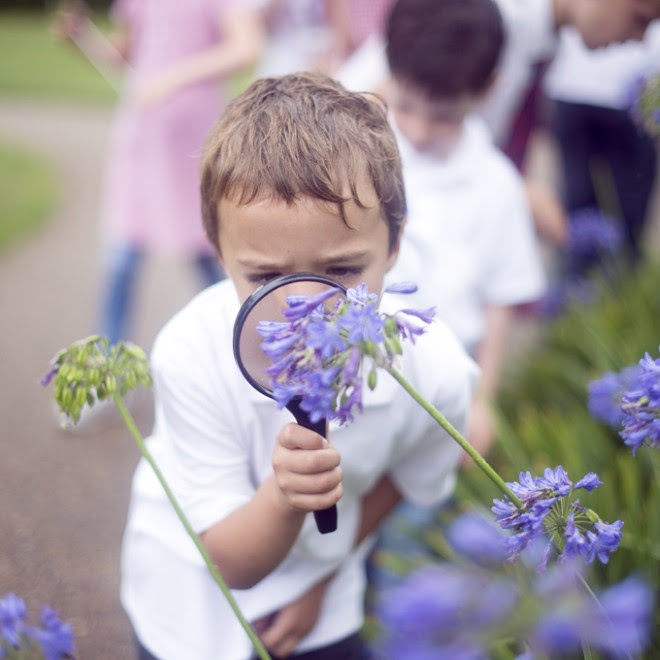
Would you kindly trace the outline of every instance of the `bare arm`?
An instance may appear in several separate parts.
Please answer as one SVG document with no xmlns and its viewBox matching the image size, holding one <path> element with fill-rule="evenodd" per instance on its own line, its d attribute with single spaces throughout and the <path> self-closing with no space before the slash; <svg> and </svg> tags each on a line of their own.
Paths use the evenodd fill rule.
<svg viewBox="0 0 660 660">
<path fill-rule="evenodd" d="M 279 432 L 273 456 L 274 475 L 262 483 L 250 501 L 230 514 L 201 535 L 202 541 L 229 586 L 238 589 L 250 588 L 274 570 L 286 556 L 297 537 L 307 512 L 326 508 L 336 503 L 342 495 L 340 460 L 338 453 L 324 437 L 295 424 L 288 424 Z"/>
<path fill-rule="evenodd" d="M 467 438 L 472 445 L 483 455 L 487 453 L 493 441 L 494 429 L 488 402 L 495 394 L 499 380 L 500 372 L 513 316 L 513 308 L 509 306 L 501 306 L 489 305 L 486 310 L 486 326 L 484 337 L 477 352 L 476 358 L 482 372 L 479 389 L 472 403 L 469 415 Z M 462 462 L 470 464 L 472 461 L 465 455 Z"/>
<path fill-rule="evenodd" d="M 213 79 L 222 80 L 233 74 L 247 69 L 255 64 L 261 53 L 265 42 L 265 32 L 261 15 L 255 11 L 239 11 L 225 14 L 220 18 L 219 30 L 223 36 L 222 41 L 213 47 L 199 52 L 182 60 L 152 80 L 140 93 L 140 103 L 146 106 L 151 106 L 165 99 L 180 89 L 198 82 Z"/>
<path fill-rule="evenodd" d="M 254 625 L 264 644 L 271 652 L 280 657 L 287 657 L 316 624 L 326 590 L 334 576 L 332 572 L 295 601 L 258 621 Z M 385 475 L 363 499 L 361 519 L 354 545 L 358 545 L 379 526 L 383 519 L 401 499 L 401 495 L 389 476 Z"/>
</svg>

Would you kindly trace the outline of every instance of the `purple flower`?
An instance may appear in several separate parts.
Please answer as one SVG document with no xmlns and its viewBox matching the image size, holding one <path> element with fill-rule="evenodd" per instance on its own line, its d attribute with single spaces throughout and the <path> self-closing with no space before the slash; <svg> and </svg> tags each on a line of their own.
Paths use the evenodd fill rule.
<svg viewBox="0 0 660 660">
<path fill-rule="evenodd" d="M 559 558 L 560 561 L 565 561 L 576 558 L 577 556 L 586 557 L 589 550 L 589 543 L 587 539 L 575 525 L 575 515 L 572 511 L 568 516 L 564 533 L 565 543 L 564 549 Z"/>
<path fill-rule="evenodd" d="M 614 254 L 621 244 L 622 238 L 622 230 L 616 221 L 601 214 L 595 209 L 587 208 L 573 214 L 569 221 L 568 251 L 577 257 L 588 258 Z"/>
<path fill-rule="evenodd" d="M 43 606 L 41 614 L 41 624 L 42 628 L 34 628 L 30 630 L 31 636 L 39 642 L 42 648 L 45 660 L 59 660 L 72 657 L 74 648 L 74 638 L 72 628 L 70 624 L 62 622 L 55 611 L 47 606 Z"/>
<path fill-rule="evenodd" d="M 416 292 L 418 288 L 416 284 L 412 282 L 400 282 L 398 283 L 394 283 L 385 288 L 385 292 L 389 293 L 400 294 L 411 294 Z"/>
<path fill-rule="evenodd" d="M 488 658 L 483 638 L 487 628 L 495 627 L 506 618 L 518 602 L 519 594 L 517 584 L 508 578 L 469 568 L 448 564 L 440 564 L 419 569 L 384 593 L 379 611 L 386 632 L 385 643 L 385 657 L 472 658 Z"/>
<path fill-rule="evenodd" d="M 580 651 L 583 644 L 618 657 L 628 655 L 636 657 L 645 648 L 649 636 L 653 604 L 652 589 L 638 578 L 630 578 L 593 597 L 578 583 L 565 578 L 571 575 L 554 575 L 552 589 L 543 588 L 539 593 L 543 603 L 541 614 L 528 641 L 533 649 L 551 657 L 564 657 Z M 566 565 L 570 571 L 572 565 Z"/>
<path fill-rule="evenodd" d="M 504 535 L 494 524 L 475 512 L 462 514 L 452 522 L 447 532 L 448 540 L 453 549 L 462 556 L 480 565 L 502 564 L 507 557 Z"/>
<path fill-rule="evenodd" d="M 584 508 L 578 500 L 568 501 L 575 489 L 591 491 L 602 484 L 596 473 L 588 473 L 574 485 L 561 465 L 554 469 L 546 468 L 543 477 L 534 477 L 528 472 L 520 472 L 519 481 L 508 484 L 512 492 L 518 497 L 523 505 L 519 508 L 508 499 L 494 499 L 491 511 L 496 515 L 495 520 L 503 528 L 515 532 L 506 541 L 509 559 L 513 560 L 535 539 L 548 534 L 564 539 L 564 548 L 559 558 L 563 561 L 577 555 L 584 556 L 590 563 L 596 556 L 602 563 L 607 563 L 609 556 L 618 546 L 621 535 L 619 531 L 623 523 L 619 521 L 612 524 L 603 522 L 595 513 Z M 552 543 L 548 541 L 537 570 L 545 570 L 552 551 Z"/>
<path fill-rule="evenodd" d="M 346 330 L 348 334 L 347 339 L 348 343 L 355 345 L 361 342 L 378 344 L 382 342 L 384 338 L 383 332 L 384 324 L 383 320 L 379 315 L 374 305 L 369 305 L 360 306 L 351 306 L 346 313 L 341 317 L 340 322 L 342 329 Z"/>
<path fill-rule="evenodd" d="M 326 301 L 339 293 L 341 289 L 335 288 L 329 288 L 318 294 L 310 296 L 302 295 L 291 295 L 287 297 L 287 303 L 288 307 L 284 309 L 284 315 L 289 321 L 293 321 L 301 319 L 309 315 Z"/>
<path fill-rule="evenodd" d="M 639 365 L 631 365 L 617 373 L 607 372 L 598 379 L 591 381 L 588 386 L 588 409 L 594 419 L 604 422 L 614 428 L 619 428 L 625 418 L 625 414 L 621 407 L 621 398 L 624 391 L 637 379 L 640 369 Z"/>
<path fill-rule="evenodd" d="M 60 366 L 59 364 L 54 364 L 51 368 L 45 375 L 40 378 L 40 384 L 45 387 L 49 385 L 52 380 L 57 374 L 59 370 Z"/>
<path fill-rule="evenodd" d="M 315 350 L 319 351 L 322 359 L 327 359 L 336 353 L 340 353 L 346 349 L 347 345 L 342 335 L 342 326 L 338 323 L 328 323 L 322 318 L 310 321 L 307 328 L 306 345 Z"/>
<path fill-rule="evenodd" d="M 256 328 L 262 337 L 262 349 L 272 363 L 266 370 L 272 381 L 273 396 L 280 407 L 286 406 L 293 398 L 301 397 L 300 408 L 308 413 L 312 422 L 328 418 L 344 423 L 352 420 L 354 411 L 362 409 L 363 373 L 362 363 L 365 358 L 371 359 L 375 366 L 388 368 L 395 357 L 401 353 L 400 338 L 413 338 L 424 331 L 424 324 L 430 322 L 432 315 L 429 310 L 416 311 L 408 309 L 395 315 L 378 313 L 378 296 L 368 291 L 366 285 L 361 284 L 354 289 L 348 289 L 345 300 L 340 300 L 331 309 L 322 303 L 337 295 L 337 289 L 330 288 L 314 296 L 289 296 L 284 314 L 286 321 L 261 321 Z M 411 285 L 405 284 L 398 288 L 400 292 L 411 291 Z"/>
<path fill-rule="evenodd" d="M 25 602 L 13 593 L 10 592 L 0 600 L 0 638 L 15 648 L 19 647 L 21 634 L 25 631 L 25 621 L 27 614 L 27 610 Z"/>
<path fill-rule="evenodd" d="M 623 522 L 619 520 L 613 523 L 597 522 L 594 525 L 594 531 L 586 531 L 590 544 L 587 556 L 587 561 L 591 563 L 597 557 L 602 564 L 607 564 L 609 560 L 609 555 L 618 548 L 622 536 L 621 529 Z"/>
<path fill-rule="evenodd" d="M 19 652 L 20 657 L 23 657 L 22 649 L 29 653 L 24 657 L 33 657 L 31 651 L 35 644 L 29 640 L 36 641 L 39 645 L 45 660 L 59 660 L 72 657 L 74 642 L 73 632 L 70 624 L 62 622 L 53 609 L 47 606 L 43 606 L 41 614 L 41 627 L 26 626 L 27 609 L 24 601 L 12 593 L 8 593 L 4 598 L 0 599 L 0 659 L 8 654 L 2 645 L 8 645 Z"/>
<path fill-rule="evenodd" d="M 627 384 L 625 390 L 621 396 L 621 407 L 624 414 L 620 434 L 624 439 L 624 444 L 631 447 L 633 456 L 642 444 L 654 448 L 660 448 L 660 358 L 654 360 L 648 353 L 639 362 L 638 370 Z"/>
<path fill-rule="evenodd" d="M 625 655 L 638 656 L 646 646 L 649 638 L 653 608 L 653 592 L 649 585 L 637 577 L 631 577 L 603 592 L 599 597 L 600 607 L 590 608 L 589 614 L 583 624 L 587 641 L 593 646 L 613 655 Z"/>
<path fill-rule="evenodd" d="M 592 472 L 590 472 L 577 482 L 576 481 L 575 488 L 578 489 L 584 489 L 590 492 L 602 484 L 602 482 L 596 474 Z"/>
<path fill-rule="evenodd" d="M 435 316 L 435 307 L 424 310 L 403 309 L 395 313 L 393 317 L 397 327 L 398 336 L 404 339 L 409 339 L 414 343 L 416 337 L 424 333 L 427 325 L 431 323 Z"/>
</svg>

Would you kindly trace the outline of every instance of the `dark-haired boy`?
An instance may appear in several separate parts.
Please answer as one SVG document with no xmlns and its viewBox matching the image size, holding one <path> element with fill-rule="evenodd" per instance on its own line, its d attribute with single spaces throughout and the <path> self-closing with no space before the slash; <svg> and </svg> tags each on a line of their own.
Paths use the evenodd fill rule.
<svg viewBox="0 0 660 660">
<path fill-rule="evenodd" d="M 500 14 L 494 0 L 398 0 L 394 5 L 386 27 L 387 55 L 390 72 L 388 99 L 402 157 L 408 211 L 399 260 L 390 277 L 419 283 L 415 304 L 436 307 L 439 317 L 447 322 L 483 369 L 479 397 L 475 402 L 470 419 L 468 438 L 480 451 L 487 451 L 493 435 L 485 400 L 494 393 L 515 306 L 538 299 L 544 289 L 544 278 L 535 242 L 533 227 L 520 177 L 508 160 L 495 148 L 482 121 L 473 114 L 493 82 L 504 42 L 504 32 Z"/>
</svg>

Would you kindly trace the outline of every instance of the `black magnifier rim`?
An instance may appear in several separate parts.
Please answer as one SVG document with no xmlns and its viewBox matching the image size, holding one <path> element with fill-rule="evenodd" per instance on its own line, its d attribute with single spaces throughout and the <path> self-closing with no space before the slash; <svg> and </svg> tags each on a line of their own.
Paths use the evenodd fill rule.
<svg viewBox="0 0 660 660">
<path fill-rule="evenodd" d="M 262 299 L 273 291 L 281 287 L 295 282 L 310 281 L 325 284 L 329 287 L 338 289 L 345 294 L 347 293 L 346 287 L 327 277 L 318 274 L 301 272 L 284 275 L 276 278 L 259 287 L 244 301 L 239 310 L 234 323 L 233 338 L 233 349 L 235 360 L 241 372 L 247 381 L 259 392 L 272 399 L 274 398 L 272 390 L 266 388 L 253 378 L 243 363 L 240 353 L 240 337 L 245 321 L 254 308 Z"/>
</svg>

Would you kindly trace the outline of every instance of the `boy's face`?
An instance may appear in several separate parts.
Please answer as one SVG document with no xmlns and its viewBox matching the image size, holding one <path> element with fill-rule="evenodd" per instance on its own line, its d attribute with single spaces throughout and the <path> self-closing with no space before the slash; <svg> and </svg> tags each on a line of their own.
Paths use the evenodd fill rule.
<svg viewBox="0 0 660 660">
<path fill-rule="evenodd" d="M 244 301 L 255 289 L 277 276 L 300 272 L 309 272 L 329 277 L 347 287 L 353 287 L 365 281 L 370 291 L 380 292 L 385 274 L 394 263 L 398 252 L 398 245 L 390 252 L 388 226 L 381 216 L 381 210 L 373 192 L 370 196 L 359 191 L 360 199 L 369 206 L 365 209 L 360 208 L 352 201 L 344 205 L 348 226 L 333 206 L 310 198 L 304 198 L 290 206 L 281 200 L 263 200 L 244 205 L 238 205 L 227 199 L 222 199 L 217 207 L 220 220 L 219 245 L 222 265 L 235 284 L 240 300 Z"/>
<path fill-rule="evenodd" d="M 392 110 L 396 126 L 417 151 L 444 160 L 450 155 L 460 139 L 464 119 L 475 107 L 477 99 L 468 95 L 453 99 L 431 99 L 416 88 L 400 80 L 392 79 L 389 86 L 389 104 Z"/>
<path fill-rule="evenodd" d="M 650 21 L 657 17 L 659 4 L 656 0 L 569 0 L 570 23 L 579 31 L 585 44 L 590 48 L 598 48 L 613 42 L 622 42 L 630 39 L 641 40 Z"/>
</svg>

